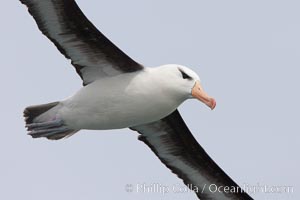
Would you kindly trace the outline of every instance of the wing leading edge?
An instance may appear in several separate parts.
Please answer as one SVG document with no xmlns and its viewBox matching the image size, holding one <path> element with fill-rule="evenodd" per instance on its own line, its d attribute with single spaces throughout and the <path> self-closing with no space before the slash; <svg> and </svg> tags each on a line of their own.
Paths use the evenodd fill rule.
<svg viewBox="0 0 300 200">
<path fill-rule="evenodd" d="M 252 198 L 239 187 L 208 155 L 195 139 L 177 110 L 168 116 L 158 121 L 151 123 L 130 128 L 133 130 L 137 131 L 142 135 L 139 135 L 139 139 L 149 146 L 150 148 L 167 167 L 180 178 L 181 178 L 190 189 L 194 190 L 198 197 L 203 200 L 210 199 L 225 200 L 252 200 Z M 211 192 L 208 187 L 213 184 L 214 187 L 232 189 L 228 192 Z"/>
<path fill-rule="evenodd" d="M 86 85 L 102 77 L 115 75 L 142 70 L 143 66 L 134 61 L 116 46 L 107 38 L 87 19 L 74 0 L 19 0 L 28 7 L 29 12 L 33 17 L 42 33 L 52 41 L 58 49 L 66 58 L 70 59 L 77 72 L 83 80 L 83 84 Z"/>
</svg>

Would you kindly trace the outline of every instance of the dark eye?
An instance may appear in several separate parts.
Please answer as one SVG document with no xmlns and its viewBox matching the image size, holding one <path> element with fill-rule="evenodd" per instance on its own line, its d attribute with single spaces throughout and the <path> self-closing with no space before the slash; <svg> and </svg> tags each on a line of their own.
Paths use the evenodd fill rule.
<svg viewBox="0 0 300 200">
<path fill-rule="evenodd" d="M 183 79 L 187 79 L 191 80 L 192 78 L 183 71 L 180 69 L 178 70 L 181 72 L 182 76 Z"/>
</svg>

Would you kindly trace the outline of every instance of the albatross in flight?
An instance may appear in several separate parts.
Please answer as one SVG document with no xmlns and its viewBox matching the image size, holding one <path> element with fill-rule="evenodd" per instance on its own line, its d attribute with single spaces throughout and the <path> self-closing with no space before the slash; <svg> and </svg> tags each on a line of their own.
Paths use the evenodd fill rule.
<svg viewBox="0 0 300 200">
<path fill-rule="evenodd" d="M 29 134 L 34 138 L 45 137 L 52 140 L 68 137 L 82 129 L 97 130 L 118 129 L 128 127 L 140 134 L 138 138 L 151 148 L 157 157 L 191 189 L 194 190 L 199 199 L 210 199 L 223 200 L 227 199 L 244 200 L 253 199 L 242 190 L 208 155 L 195 139 L 184 122 L 177 109 L 180 104 L 188 99 L 196 98 L 212 109 L 216 107 L 216 101 L 206 93 L 201 86 L 199 76 L 189 68 L 179 65 L 165 65 L 154 68 L 145 67 L 130 58 L 103 35 L 84 15 L 74 0 L 19 0 L 28 7 L 28 11 L 33 17 L 42 33 L 52 41 L 57 48 L 72 64 L 83 81 L 83 87 L 73 96 L 65 100 L 46 104 L 27 107 L 24 111 L 24 116 Z M 218 192 L 211 192 L 207 186 L 213 185 L 218 188 Z"/>
</svg>

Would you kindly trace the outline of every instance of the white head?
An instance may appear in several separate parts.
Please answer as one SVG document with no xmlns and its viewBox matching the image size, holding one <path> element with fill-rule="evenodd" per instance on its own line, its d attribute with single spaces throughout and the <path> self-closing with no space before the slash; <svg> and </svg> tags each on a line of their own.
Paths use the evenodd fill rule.
<svg viewBox="0 0 300 200">
<path fill-rule="evenodd" d="M 212 109 L 214 109 L 216 105 L 216 101 L 205 92 L 202 87 L 200 83 L 200 79 L 198 75 L 193 71 L 187 67 L 175 64 L 168 64 L 170 65 L 165 65 L 155 68 L 155 73 L 159 74 L 155 77 L 159 77 L 157 81 L 161 81 L 164 88 L 169 94 L 181 99 L 183 101 L 190 98 L 195 98 L 199 100 L 204 103 Z"/>
</svg>

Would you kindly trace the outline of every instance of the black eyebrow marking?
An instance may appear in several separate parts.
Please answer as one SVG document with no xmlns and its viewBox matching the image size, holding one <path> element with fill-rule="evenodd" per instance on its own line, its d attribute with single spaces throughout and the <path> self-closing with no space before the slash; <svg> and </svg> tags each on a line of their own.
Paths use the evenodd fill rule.
<svg viewBox="0 0 300 200">
<path fill-rule="evenodd" d="M 181 73 L 182 74 L 182 78 L 185 79 L 192 80 L 192 78 L 181 69 L 179 67 L 178 69 Z"/>
</svg>

